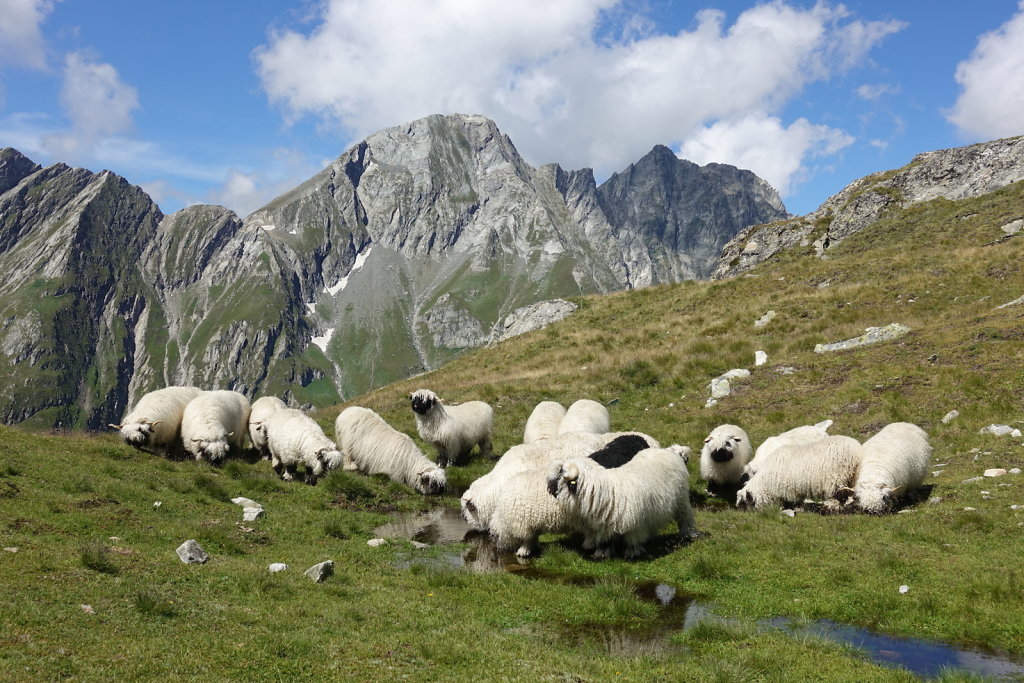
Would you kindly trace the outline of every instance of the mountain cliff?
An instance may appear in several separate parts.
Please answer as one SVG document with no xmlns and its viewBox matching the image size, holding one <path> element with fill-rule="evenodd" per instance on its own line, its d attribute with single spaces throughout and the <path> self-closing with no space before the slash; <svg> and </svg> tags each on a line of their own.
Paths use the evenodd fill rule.
<svg viewBox="0 0 1024 683">
<path fill-rule="evenodd" d="M 708 276 L 723 245 L 743 227 L 788 216 L 775 191 L 752 173 L 716 163 L 700 168 L 661 146 L 599 187 L 589 169 L 567 171 L 555 164 L 531 168 L 492 121 L 478 116 L 431 116 L 368 136 L 314 177 L 243 219 L 221 206 L 192 206 L 166 217 L 141 189 L 107 171 L 97 174 L 59 164 L 43 169 L 12 149 L 0 151 L 0 268 L 9 275 L 0 285 L 0 420 L 44 426 L 99 426 L 115 421 L 142 392 L 167 384 L 184 383 L 282 395 L 294 403 L 323 405 L 441 364 L 464 350 L 497 339 L 515 327 L 526 329 L 539 301 Z"/>
</svg>

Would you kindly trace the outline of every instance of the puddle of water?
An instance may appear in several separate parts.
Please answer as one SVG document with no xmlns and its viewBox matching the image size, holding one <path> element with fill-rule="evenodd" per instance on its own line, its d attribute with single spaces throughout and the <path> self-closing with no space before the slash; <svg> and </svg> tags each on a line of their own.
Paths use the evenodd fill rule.
<svg viewBox="0 0 1024 683">
<path fill-rule="evenodd" d="M 955 647 L 939 642 L 883 635 L 870 630 L 823 620 L 806 624 L 797 624 L 785 617 L 758 622 L 761 629 L 779 629 L 795 635 L 810 635 L 849 645 L 864 651 L 871 660 L 883 666 L 902 667 L 923 678 L 935 677 L 944 669 L 961 669 L 992 678 L 1024 678 L 1024 657 Z M 399 514 L 395 520 L 375 529 L 377 536 L 413 540 L 434 545 L 467 544 L 466 548 L 443 553 L 441 558 L 417 558 L 416 553 L 400 556 L 396 565 L 406 569 L 414 564 L 428 564 L 446 568 L 461 568 L 474 573 L 508 572 L 533 580 L 541 580 L 568 585 L 591 586 L 599 582 L 595 577 L 561 574 L 540 569 L 511 552 L 498 551 L 488 535 L 470 528 L 454 508 L 441 508 L 423 513 Z M 651 582 L 639 582 L 632 585 L 636 597 L 660 606 L 659 618 L 640 628 L 601 624 L 579 627 L 563 634 L 562 639 L 582 645 L 598 643 L 610 654 L 629 656 L 679 651 L 683 648 L 673 642 L 672 636 L 690 629 L 703 622 L 736 623 L 715 614 L 712 607 L 670 585 Z"/>
</svg>

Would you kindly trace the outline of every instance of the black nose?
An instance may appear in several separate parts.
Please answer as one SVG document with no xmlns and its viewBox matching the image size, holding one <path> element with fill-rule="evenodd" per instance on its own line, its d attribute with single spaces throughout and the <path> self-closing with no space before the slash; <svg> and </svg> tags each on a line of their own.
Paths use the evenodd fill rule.
<svg viewBox="0 0 1024 683">
<path fill-rule="evenodd" d="M 735 456 L 731 450 L 724 448 L 719 448 L 711 452 L 711 457 L 714 462 L 722 463 L 730 461 Z"/>
<path fill-rule="evenodd" d="M 558 481 L 557 477 L 548 480 L 547 485 L 547 489 L 550 495 L 557 498 Z"/>
</svg>

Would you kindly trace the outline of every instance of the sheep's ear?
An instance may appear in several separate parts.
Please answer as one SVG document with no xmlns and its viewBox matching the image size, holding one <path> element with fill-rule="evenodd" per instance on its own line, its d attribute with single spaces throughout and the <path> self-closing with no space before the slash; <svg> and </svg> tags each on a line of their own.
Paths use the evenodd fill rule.
<svg viewBox="0 0 1024 683">
<path fill-rule="evenodd" d="M 842 505 L 846 505 L 850 500 L 854 498 L 855 494 L 854 489 L 847 487 L 842 487 L 837 490 L 834 496 Z"/>
<path fill-rule="evenodd" d="M 229 437 L 229 438 L 234 436 L 235 432 L 233 431 L 226 434 L 228 435 L 225 436 Z M 155 422 L 154 424 L 156 424 Z"/>
<path fill-rule="evenodd" d="M 704 439 L 704 443 L 709 443 L 712 439 L 712 437 L 710 435 Z"/>
<path fill-rule="evenodd" d="M 123 429 L 122 425 L 108 424 L 107 426 L 112 429 L 119 430 Z"/>
</svg>

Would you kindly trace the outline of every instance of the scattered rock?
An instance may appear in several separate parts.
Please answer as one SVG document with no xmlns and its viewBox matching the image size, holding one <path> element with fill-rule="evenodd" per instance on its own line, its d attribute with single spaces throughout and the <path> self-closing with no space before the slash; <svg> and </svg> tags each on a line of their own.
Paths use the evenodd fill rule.
<svg viewBox="0 0 1024 683">
<path fill-rule="evenodd" d="M 931 473 L 933 477 L 937 477 L 945 471 L 943 470 L 933 470 Z"/>
<path fill-rule="evenodd" d="M 208 561 L 209 556 L 206 552 L 194 539 L 190 539 L 177 548 L 176 552 L 183 563 L 204 563 Z"/>
<path fill-rule="evenodd" d="M 905 594 L 909 592 L 911 588 L 907 585 L 901 585 L 898 590 L 900 594 Z"/>
<path fill-rule="evenodd" d="M 494 341 L 500 341 L 531 331 L 542 328 L 565 318 L 577 310 L 577 304 L 561 299 L 556 299 L 534 303 L 516 310 L 506 316 L 496 333 Z"/>
<path fill-rule="evenodd" d="M 1009 470 L 1008 471 L 1009 474 L 1017 475 L 1021 473 L 1021 469 L 1019 468 L 1013 468 Z"/>
<path fill-rule="evenodd" d="M 997 306 L 996 309 L 1002 309 L 1017 305 L 1024 304 L 1024 295 L 1016 299 Z"/>
<path fill-rule="evenodd" d="M 95 610 L 91 605 L 85 604 L 81 604 L 80 607 L 82 611 L 86 614 L 90 614 L 92 615 L 96 614 Z"/>
<path fill-rule="evenodd" d="M 972 507 L 966 507 L 965 506 L 964 511 L 976 511 L 976 508 Z"/>
<path fill-rule="evenodd" d="M 158 509 L 162 506 L 162 502 L 160 501 L 155 501 L 152 506 L 154 509 Z"/>
<path fill-rule="evenodd" d="M 731 392 L 731 385 L 728 379 L 723 377 L 714 378 L 710 383 L 711 398 L 716 399 L 722 398 L 729 395 Z"/>
<path fill-rule="evenodd" d="M 983 480 L 981 479 L 983 478 L 979 476 L 975 476 L 961 481 L 961 484 L 971 483 L 975 482 Z"/>
<path fill-rule="evenodd" d="M 1003 476 L 1008 474 L 1007 470 L 1002 468 L 992 468 L 984 471 L 983 476 L 986 477 L 996 477 Z"/>
<path fill-rule="evenodd" d="M 797 371 L 795 367 L 789 366 L 781 366 L 776 368 L 776 372 L 782 375 L 792 375 Z"/>
<path fill-rule="evenodd" d="M 1010 508 L 1012 510 L 1020 510 L 1024 509 L 1024 505 L 1018 505 L 1014 504 L 1016 505 L 1011 505 Z"/>
<path fill-rule="evenodd" d="M 955 419 L 961 414 L 955 409 L 948 412 L 940 421 L 944 424 L 948 424 Z"/>
<path fill-rule="evenodd" d="M 759 350 L 755 352 L 755 366 L 758 367 L 763 365 L 767 362 L 768 358 L 767 354 L 763 351 Z"/>
<path fill-rule="evenodd" d="M 387 544 L 387 540 L 383 538 L 374 538 L 376 539 L 371 539 L 367 541 L 367 545 L 371 547 L 380 547 Z"/>
<path fill-rule="evenodd" d="M 262 510 L 262 505 L 252 500 L 245 497 L 237 497 L 230 499 L 232 503 L 242 506 L 244 508 L 261 508 Z"/>
<path fill-rule="evenodd" d="M 1002 436 L 1009 435 L 1013 437 L 1019 437 L 1022 435 L 1019 429 L 1016 429 L 1008 425 L 989 424 L 978 432 L 981 434 L 989 434 L 997 436 Z"/>
<path fill-rule="evenodd" d="M 1001 227 L 1001 230 L 1008 235 L 1014 235 L 1020 232 L 1024 227 L 1024 218 L 1020 218 L 1006 224 Z"/>
<path fill-rule="evenodd" d="M 3 550 L 10 553 L 16 553 L 20 550 L 18 547 L 4 547 Z"/>
<path fill-rule="evenodd" d="M 783 509 L 780 514 L 790 517 L 795 517 L 795 511 L 791 509 Z"/>
<path fill-rule="evenodd" d="M 248 506 L 243 509 L 243 521 L 249 522 L 258 520 L 265 516 L 265 510 L 261 507 L 250 507 Z"/>
<path fill-rule="evenodd" d="M 942 502 L 944 498 L 937 496 L 935 497 L 929 498 L 928 502 L 931 504 L 938 504 Z"/>
<path fill-rule="evenodd" d="M 271 563 L 268 568 L 271 573 L 277 573 L 282 572 L 288 569 L 288 565 L 284 563 Z"/>
<path fill-rule="evenodd" d="M 426 543 L 415 541 L 411 541 L 412 546 L 416 549 L 426 549 L 430 547 L 430 545 Z"/>
<path fill-rule="evenodd" d="M 883 327 L 870 327 L 865 330 L 865 334 L 855 338 L 827 344 L 817 344 L 814 349 L 815 353 L 822 353 L 850 349 L 899 338 L 910 332 L 911 328 L 899 323 L 893 323 Z"/>
<path fill-rule="evenodd" d="M 759 328 L 766 326 L 769 323 L 775 318 L 777 314 L 774 310 L 769 310 L 760 318 L 753 323 L 754 327 Z"/>
<path fill-rule="evenodd" d="M 322 582 L 332 575 L 334 563 L 330 560 L 328 560 L 317 564 L 307 569 L 304 574 L 316 583 Z"/>
</svg>

